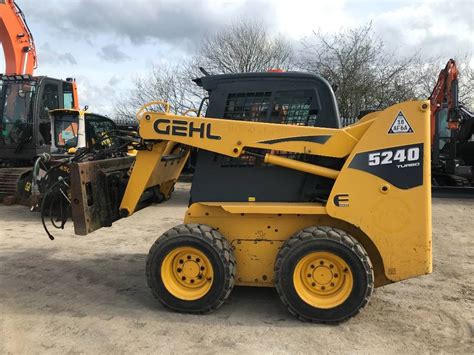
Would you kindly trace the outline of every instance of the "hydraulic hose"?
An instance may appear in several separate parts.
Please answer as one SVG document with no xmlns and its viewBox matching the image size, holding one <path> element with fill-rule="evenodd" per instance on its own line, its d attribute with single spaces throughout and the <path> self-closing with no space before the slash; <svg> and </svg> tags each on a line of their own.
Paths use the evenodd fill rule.
<svg viewBox="0 0 474 355">
<path fill-rule="evenodd" d="M 32 190 L 31 195 L 33 196 L 39 193 L 38 180 L 38 176 L 41 162 L 46 163 L 50 161 L 51 159 L 51 155 L 47 153 L 43 153 L 39 155 L 35 161 L 32 172 Z"/>
</svg>

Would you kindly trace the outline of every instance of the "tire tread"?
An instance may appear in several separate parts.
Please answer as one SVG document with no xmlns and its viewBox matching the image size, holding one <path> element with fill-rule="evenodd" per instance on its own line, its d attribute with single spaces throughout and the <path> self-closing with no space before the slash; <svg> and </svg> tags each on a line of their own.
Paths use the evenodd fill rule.
<svg viewBox="0 0 474 355">
<path fill-rule="evenodd" d="M 150 248 L 146 264 L 146 268 L 147 282 L 152 291 L 153 296 L 157 299 L 167 308 L 176 311 L 177 310 L 162 301 L 159 295 L 152 287 L 151 270 L 153 258 L 159 247 L 164 241 L 182 234 L 191 235 L 199 239 L 204 242 L 212 245 L 218 253 L 220 258 L 224 261 L 224 265 L 226 280 L 225 278 L 224 289 L 219 298 L 214 303 L 199 311 L 179 310 L 181 313 L 200 314 L 205 314 L 210 313 L 219 308 L 223 305 L 230 295 L 235 283 L 236 269 L 236 260 L 231 246 L 224 236 L 215 229 L 203 224 L 182 224 L 172 228 L 159 237 Z"/>
<path fill-rule="evenodd" d="M 361 244 L 353 237 L 344 231 L 339 229 L 325 226 L 316 226 L 303 229 L 284 242 L 277 257 L 275 264 L 276 290 L 282 302 L 290 313 L 302 321 L 325 323 L 340 323 L 357 314 L 366 307 L 373 292 L 374 288 L 374 277 L 372 264 L 367 253 Z M 363 264 L 367 274 L 367 288 L 365 296 L 360 306 L 355 313 L 350 315 L 345 318 L 332 321 L 324 321 L 314 320 L 298 313 L 296 309 L 292 307 L 285 294 L 279 281 L 282 270 L 281 269 L 284 260 L 292 248 L 301 242 L 306 241 L 311 239 L 316 241 L 319 239 L 326 239 L 331 240 L 343 245 L 353 251 L 359 258 Z"/>
</svg>

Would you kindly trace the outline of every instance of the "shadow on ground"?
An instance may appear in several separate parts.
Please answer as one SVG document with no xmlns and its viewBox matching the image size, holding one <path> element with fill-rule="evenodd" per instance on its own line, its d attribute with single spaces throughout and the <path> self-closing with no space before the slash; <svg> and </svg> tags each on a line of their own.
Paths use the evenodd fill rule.
<svg viewBox="0 0 474 355">
<path fill-rule="evenodd" d="M 194 322 L 198 321 L 227 322 L 231 319 L 238 325 L 239 319 L 245 317 L 247 326 L 249 316 L 256 325 L 279 322 L 302 324 L 287 313 L 274 288 L 236 287 L 227 303 L 219 310 L 205 317 L 178 314 L 165 309 L 152 295 L 146 283 L 145 270 L 146 254 L 98 254 L 93 257 L 81 258 L 80 253 L 73 259 L 58 258 L 55 249 L 31 249 L 17 252 L 4 253 L 0 257 L 0 300 L 4 305 L 14 307 L 14 312 L 21 313 L 63 314 L 80 318 L 93 315 L 106 319 L 117 317 L 135 317 L 145 314 L 154 314 L 158 317 L 164 317 L 168 321 L 175 319 L 180 322 L 186 321 L 186 318 L 192 318 Z"/>
</svg>

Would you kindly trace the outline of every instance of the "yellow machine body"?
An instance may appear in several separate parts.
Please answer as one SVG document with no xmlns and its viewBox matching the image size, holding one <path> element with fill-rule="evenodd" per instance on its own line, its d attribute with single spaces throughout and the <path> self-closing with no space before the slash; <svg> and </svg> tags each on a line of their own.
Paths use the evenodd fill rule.
<svg viewBox="0 0 474 355">
<path fill-rule="evenodd" d="M 252 196 L 248 196 L 248 202 L 201 202 L 190 205 L 184 218 L 184 223 L 196 223 L 208 225 L 222 233 L 232 246 L 237 262 L 236 284 L 256 286 L 273 286 L 275 281 L 274 270 L 275 258 L 283 242 L 305 227 L 322 225 L 342 229 L 358 240 L 368 253 L 373 265 L 376 287 L 432 272 L 430 154 L 430 120 L 429 101 L 415 101 L 402 103 L 368 115 L 356 124 L 340 129 L 285 125 L 174 115 L 168 112 L 160 113 L 143 110 L 139 113 L 140 135 L 148 144 L 148 149 L 139 151 L 120 207 L 122 216 L 131 215 L 136 209 L 141 195 L 147 188 L 169 182 L 174 183 L 182 168 L 183 162 L 167 169 L 162 158 L 169 152 L 171 143 L 199 148 L 237 158 L 249 148 L 267 149 L 264 162 L 334 179 L 334 185 L 326 203 L 259 202 Z M 336 170 L 282 157 L 274 153 L 280 151 L 346 159 L 342 169 Z M 401 113 L 411 126 L 409 132 L 398 132 L 392 128 Z M 418 167 L 416 176 L 408 177 L 414 184 L 404 185 L 410 167 Z"/>
</svg>

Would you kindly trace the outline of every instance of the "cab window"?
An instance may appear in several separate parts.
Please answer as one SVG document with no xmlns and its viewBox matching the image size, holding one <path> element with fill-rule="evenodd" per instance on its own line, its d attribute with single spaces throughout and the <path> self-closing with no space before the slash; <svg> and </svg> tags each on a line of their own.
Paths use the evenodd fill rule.
<svg viewBox="0 0 474 355">
<path fill-rule="evenodd" d="M 271 113 L 272 122 L 285 124 L 305 126 L 316 126 L 316 111 L 310 111 L 313 93 L 308 90 L 301 90 L 299 91 L 282 91 L 276 93 Z"/>
<path fill-rule="evenodd" d="M 58 84 L 54 83 L 46 83 L 44 87 L 40 107 L 39 135 L 39 145 L 47 145 L 51 144 L 51 124 L 49 116 L 49 111 L 60 108 L 59 97 L 59 88 Z"/>
<path fill-rule="evenodd" d="M 55 145 L 58 147 L 65 147 L 67 148 L 76 147 L 78 143 L 78 139 L 79 119 L 77 114 L 75 115 L 66 115 L 56 116 L 54 121 L 54 125 Z"/>
<path fill-rule="evenodd" d="M 114 146 L 118 143 L 112 140 L 105 137 L 107 133 L 112 131 L 116 129 L 116 126 L 113 121 L 105 117 L 92 114 L 85 114 L 85 119 L 86 135 L 87 145 L 92 146 L 99 142 L 102 145 L 109 145 Z"/>
<path fill-rule="evenodd" d="M 62 87 L 63 85 L 63 96 L 64 108 L 68 109 L 72 109 L 74 106 L 73 90 L 73 86 L 72 83 L 67 82 L 63 82 Z"/>
<path fill-rule="evenodd" d="M 57 84 L 53 83 L 47 83 L 44 87 L 42 98 L 41 110 L 40 119 L 49 119 L 49 110 L 59 109 L 59 88 Z"/>
</svg>

